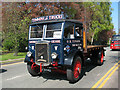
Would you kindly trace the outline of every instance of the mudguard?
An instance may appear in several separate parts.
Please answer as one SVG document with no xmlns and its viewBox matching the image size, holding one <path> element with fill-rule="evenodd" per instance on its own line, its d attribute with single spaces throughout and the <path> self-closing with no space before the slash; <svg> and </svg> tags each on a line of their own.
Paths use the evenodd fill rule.
<svg viewBox="0 0 120 90">
<path fill-rule="evenodd" d="M 30 58 L 26 55 L 25 60 L 24 58 L 24 62 L 30 62 Z"/>
<path fill-rule="evenodd" d="M 65 59 L 64 57 L 64 65 L 71 66 L 73 62 L 75 56 L 78 55 L 81 56 L 82 54 L 80 51 L 73 51 L 73 52 L 69 54 Z M 81 57 L 81 58 L 82 58 L 83 57 Z M 81 55 L 80 55 L 80 54 L 81 54 Z"/>
</svg>

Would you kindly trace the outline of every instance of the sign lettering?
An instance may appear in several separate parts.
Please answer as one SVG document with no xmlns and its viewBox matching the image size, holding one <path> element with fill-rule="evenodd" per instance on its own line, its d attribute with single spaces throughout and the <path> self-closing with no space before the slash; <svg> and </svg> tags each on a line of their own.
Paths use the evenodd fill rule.
<svg viewBox="0 0 120 90">
<path fill-rule="evenodd" d="M 48 20 L 52 20 L 63 19 L 65 18 L 63 14 L 58 14 L 60 15 L 56 15 L 46 16 L 35 18 L 32 19 L 32 22 L 36 22 Z"/>
</svg>

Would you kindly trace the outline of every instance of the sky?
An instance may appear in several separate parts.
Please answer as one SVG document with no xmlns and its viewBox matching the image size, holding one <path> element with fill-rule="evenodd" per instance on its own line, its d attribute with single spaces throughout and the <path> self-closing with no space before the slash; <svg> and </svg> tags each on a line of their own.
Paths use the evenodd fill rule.
<svg viewBox="0 0 120 90">
<path fill-rule="evenodd" d="M 118 4 L 118 28 L 120 29 L 120 1 Z M 120 30 L 118 31 L 120 32 Z M 120 34 L 120 33 L 119 33 L 119 34 Z"/>
<path fill-rule="evenodd" d="M 114 23 L 114 32 L 115 30 L 117 34 L 118 32 L 118 2 L 112 2 L 111 7 L 112 9 L 113 7 L 112 16 L 111 14 L 112 20 L 113 25 Z M 119 6 L 120 6 L 120 5 L 119 4 Z"/>
</svg>

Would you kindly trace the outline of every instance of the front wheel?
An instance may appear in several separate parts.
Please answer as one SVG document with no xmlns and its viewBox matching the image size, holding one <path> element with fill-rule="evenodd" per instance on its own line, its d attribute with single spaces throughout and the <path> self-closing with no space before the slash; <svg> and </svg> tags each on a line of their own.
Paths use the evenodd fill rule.
<svg viewBox="0 0 120 90">
<path fill-rule="evenodd" d="M 34 63 L 27 63 L 27 68 L 29 73 L 33 76 L 37 76 L 41 74 L 40 71 L 40 69 L 37 65 L 36 67 L 32 64 Z M 33 69 L 33 67 L 34 67 L 34 68 Z"/>
<path fill-rule="evenodd" d="M 67 69 L 67 79 L 71 82 L 73 83 L 78 81 L 80 78 L 82 70 L 82 61 L 80 57 L 78 55 L 74 60 L 73 65 L 72 63 L 72 68 L 71 69 Z"/>
</svg>

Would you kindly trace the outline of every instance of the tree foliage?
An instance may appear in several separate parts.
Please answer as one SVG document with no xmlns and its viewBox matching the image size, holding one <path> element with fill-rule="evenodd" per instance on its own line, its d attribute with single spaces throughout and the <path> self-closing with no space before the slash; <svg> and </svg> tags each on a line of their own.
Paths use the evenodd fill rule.
<svg viewBox="0 0 120 90">
<path fill-rule="evenodd" d="M 15 55 L 17 55 L 17 51 L 18 52 L 20 47 L 20 43 L 27 40 L 27 37 L 25 37 L 29 34 L 27 33 L 28 31 L 28 27 L 27 29 L 28 25 L 28 22 L 29 24 L 30 20 L 26 15 L 26 14 L 22 12 L 22 6 L 21 8 L 20 3 L 3 3 L 3 9 L 2 7 L 3 11 L 2 9 L 3 13 L 3 37 L 4 41 L 3 44 L 5 48 L 9 50 L 12 49 L 15 51 Z M 24 44 L 26 44 L 25 42 Z"/>
<path fill-rule="evenodd" d="M 88 15 L 89 19 L 88 17 L 87 22 L 86 26 L 87 24 L 87 29 L 90 31 L 88 32 L 92 34 L 88 36 L 91 38 L 91 44 L 93 44 L 93 41 L 94 39 L 97 40 L 100 32 L 104 31 L 102 30 L 106 31 L 111 30 L 114 28 L 112 22 L 111 24 L 112 18 L 110 17 L 111 13 L 111 9 L 112 11 L 111 7 L 111 3 L 109 2 L 98 2 L 100 3 L 96 2 L 92 2 L 88 3 L 84 3 L 86 9 L 89 14 Z"/>
<path fill-rule="evenodd" d="M 111 3 L 109 2 L 18 2 L 4 2 L 6 3 L 2 3 L 2 22 L 3 36 L 4 42 L 3 40 L 3 45 L 6 49 L 10 50 L 14 50 L 16 52 L 16 56 L 18 51 L 23 49 L 26 45 L 27 47 L 28 33 L 28 28 L 32 18 L 43 16 L 58 14 L 63 14 L 71 19 L 76 19 L 84 23 L 84 29 L 86 26 L 86 28 L 89 33 L 88 39 L 91 43 L 92 44 L 94 40 L 98 40 L 100 32 L 105 31 L 109 31 L 113 29 L 113 25 L 111 22 L 112 18 L 110 17 L 111 13 Z M 85 22 L 86 20 L 86 24 Z"/>
</svg>

